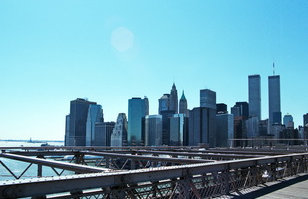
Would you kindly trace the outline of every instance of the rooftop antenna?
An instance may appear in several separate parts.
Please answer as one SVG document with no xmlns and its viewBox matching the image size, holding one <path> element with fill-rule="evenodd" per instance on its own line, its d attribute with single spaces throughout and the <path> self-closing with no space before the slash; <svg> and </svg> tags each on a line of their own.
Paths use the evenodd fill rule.
<svg viewBox="0 0 308 199">
<path fill-rule="evenodd" d="M 275 77 L 275 63 L 273 61 L 273 74 Z"/>
</svg>

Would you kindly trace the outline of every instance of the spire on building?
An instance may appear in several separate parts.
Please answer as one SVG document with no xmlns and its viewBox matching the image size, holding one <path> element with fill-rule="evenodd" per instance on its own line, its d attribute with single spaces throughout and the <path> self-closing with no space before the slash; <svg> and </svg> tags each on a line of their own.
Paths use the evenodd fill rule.
<svg viewBox="0 0 308 199">
<path fill-rule="evenodd" d="M 181 99 L 179 100 L 182 100 L 186 101 L 186 97 L 185 96 L 184 91 L 183 89 Z"/>
</svg>

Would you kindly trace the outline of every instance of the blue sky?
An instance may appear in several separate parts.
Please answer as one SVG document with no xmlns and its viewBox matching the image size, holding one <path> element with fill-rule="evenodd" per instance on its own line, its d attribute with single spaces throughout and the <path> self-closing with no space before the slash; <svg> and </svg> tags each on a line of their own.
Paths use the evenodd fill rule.
<svg viewBox="0 0 308 199">
<path fill-rule="evenodd" d="M 174 80 L 180 96 L 184 89 L 189 108 L 197 107 L 199 103 L 199 89 L 208 88 L 217 92 L 217 102 L 227 103 L 229 109 L 235 102 L 248 100 L 248 74 L 260 74 L 262 83 L 262 119 L 268 118 L 268 103 L 267 76 L 272 74 L 272 62 L 275 61 L 277 74 L 281 75 L 281 101 L 283 114 L 289 113 L 293 115 L 296 125 L 302 124 L 303 114 L 308 112 L 307 76 L 308 72 L 308 0 L 286 1 L 263 0 L 249 1 L 187 1 L 173 0 L 103 1 L 53 0 L 47 1 L 29 0 L 25 1 L 9 0 L 1 0 L 0 5 L 0 127 L 0 139 L 53 139 L 60 140 L 64 138 L 65 115 L 69 113 L 69 102 L 78 97 L 85 97 L 102 105 L 106 121 L 116 120 L 118 112 L 127 112 L 127 102 L 129 98 L 137 96 L 148 96 L 150 104 L 150 114 L 157 114 L 158 100 L 163 94 L 169 92 Z"/>
</svg>

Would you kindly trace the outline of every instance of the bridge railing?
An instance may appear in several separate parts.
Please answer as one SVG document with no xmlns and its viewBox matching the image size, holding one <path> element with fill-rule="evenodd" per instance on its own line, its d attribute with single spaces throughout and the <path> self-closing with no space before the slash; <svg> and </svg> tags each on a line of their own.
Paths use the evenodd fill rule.
<svg viewBox="0 0 308 199">
<path fill-rule="evenodd" d="M 72 197 L 75 198 L 81 197 L 109 198 L 148 198 L 152 197 L 169 198 L 203 198 L 217 196 L 240 190 L 270 181 L 274 181 L 301 173 L 307 173 L 308 169 L 308 153 L 280 155 L 225 161 L 185 165 L 133 170 L 127 171 L 119 171 L 104 173 L 97 173 L 55 177 L 44 177 L 36 179 L 0 182 L 0 198 L 37 197 L 45 197 L 50 194 L 54 198 Z"/>
</svg>

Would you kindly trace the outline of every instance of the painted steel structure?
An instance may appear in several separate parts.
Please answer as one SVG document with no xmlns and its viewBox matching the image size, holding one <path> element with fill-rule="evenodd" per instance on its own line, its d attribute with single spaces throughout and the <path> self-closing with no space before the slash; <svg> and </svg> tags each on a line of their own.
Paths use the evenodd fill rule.
<svg viewBox="0 0 308 199">
<path fill-rule="evenodd" d="M 101 147 L 0 147 L 0 165 L 11 174 L 13 179 L 8 181 L 0 181 L 0 198 L 17 198 L 22 197 L 45 198 L 208 198 L 227 194 L 234 191 L 238 191 L 264 183 L 303 173 L 308 173 L 308 158 L 307 147 L 290 147 L 289 150 L 268 148 L 257 149 L 253 148 L 223 148 L 207 149 L 196 147 L 125 147 L 121 148 Z M 24 172 L 18 175 L 5 163 L 4 158 L 29 163 Z M 22 175 L 33 165 L 37 165 L 37 178 L 27 178 Z M 55 177 L 42 177 L 43 166 L 52 168 L 55 172 Z M 57 169 L 70 170 L 76 174 L 64 175 Z M 69 162 L 64 156 L 73 156 Z"/>
</svg>

